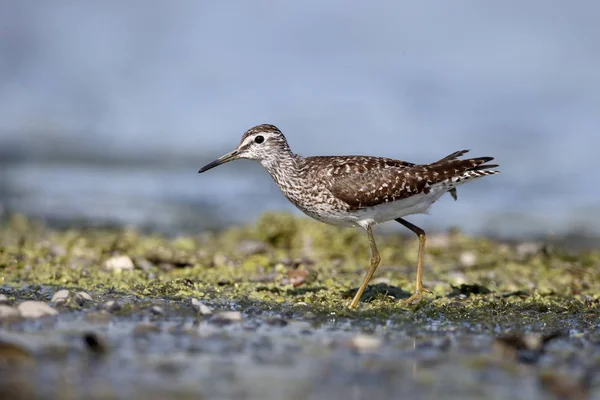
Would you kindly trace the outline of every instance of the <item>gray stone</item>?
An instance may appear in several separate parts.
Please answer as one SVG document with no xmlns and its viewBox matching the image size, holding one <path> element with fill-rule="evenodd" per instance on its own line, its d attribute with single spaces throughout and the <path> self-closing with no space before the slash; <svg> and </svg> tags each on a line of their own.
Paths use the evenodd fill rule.
<svg viewBox="0 0 600 400">
<path fill-rule="evenodd" d="M 20 314 L 17 308 L 11 306 L 0 304 L 0 319 L 7 318 L 16 317 L 20 316 Z"/>
<path fill-rule="evenodd" d="M 153 306 L 152 306 L 150 310 L 152 314 L 157 315 L 164 315 L 165 313 L 164 309 L 162 307 L 155 305 Z"/>
<path fill-rule="evenodd" d="M 204 315 L 211 315 L 212 313 L 212 309 L 197 299 L 193 298 L 191 301 L 192 306 L 199 314 Z"/>
<path fill-rule="evenodd" d="M 60 303 L 64 303 L 68 300 L 70 296 L 70 292 L 66 289 L 62 289 L 54 293 L 54 294 L 51 299 L 51 302 L 59 304 Z"/>
<path fill-rule="evenodd" d="M 87 302 L 92 302 L 93 300 L 91 295 L 86 292 L 80 291 L 75 294 L 75 300 L 79 305 L 83 305 Z"/>
<path fill-rule="evenodd" d="M 344 343 L 346 347 L 348 347 L 359 352 L 372 352 L 380 348 L 382 344 L 381 339 L 373 335 L 359 333 L 348 340 Z"/>
<path fill-rule="evenodd" d="M 237 311 L 223 311 L 225 312 L 220 312 L 216 314 L 211 317 L 210 321 L 219 324 L 225 324 L 242 321 L 242 316 L 241 312 Z"/>
<path fill-rule="evenodd" d="M 46 316 L 56 315 L 58 312 L 47 304 L 43 302 L 39 301 L 25 301 L 20 303 L 17 308 L 22 316 L 26 318 L 37 318 L 41 317 Z"/>
</svg>

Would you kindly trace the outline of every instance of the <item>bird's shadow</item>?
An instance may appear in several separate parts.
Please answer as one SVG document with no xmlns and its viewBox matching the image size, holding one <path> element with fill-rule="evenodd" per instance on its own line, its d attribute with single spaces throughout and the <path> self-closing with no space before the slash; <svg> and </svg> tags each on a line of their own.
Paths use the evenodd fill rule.
<svg viewBox="0 0 600 400">
<path fill-rule="evenodd" d="M 379 284 L 372 285 L 368 285 L 360 300 L 362 302 L 371 302 L 378 298 L 385 298 L 390 297 L 396 300 L 404 299 L 410 297 L 412 293 L 404 290 L 401 288 L 396 286 L 392 286 L 385 283 L 377 283 Z M 342 296 L 346 298 L 353 298 L 358 290 L 358 288 L 354 288 L 342 292 Z"/>
</svg>

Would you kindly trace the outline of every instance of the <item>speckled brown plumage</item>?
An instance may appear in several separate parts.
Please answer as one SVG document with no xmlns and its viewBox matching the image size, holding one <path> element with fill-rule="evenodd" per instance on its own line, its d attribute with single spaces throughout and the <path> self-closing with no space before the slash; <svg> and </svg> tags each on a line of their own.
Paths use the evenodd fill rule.
<svg viewBox="0 0 600 400">
<path fill-rule="evenodd" d="M 464 180 L 474 177 L 486 175 L 487 171 L 481 172 L 482 164 L 492 160 L 491 156 L 464 160 L 449 159 L 426 165 L 415 165 L 402 161 L 373 158 L 363 158 L 348 171 L 334 172 L 329 179 L 329 189 L 333 195 L 347 204 L 350 210 L 354 210 L 400 200 L 421 193 L 428 194 L 432 185 L 447 182 L 459 183 Z M 487 165 L 482 168 L 494 167 L 497 165 Z M 455 190 L 453 187 L 447 190 Z"/>
</svg>

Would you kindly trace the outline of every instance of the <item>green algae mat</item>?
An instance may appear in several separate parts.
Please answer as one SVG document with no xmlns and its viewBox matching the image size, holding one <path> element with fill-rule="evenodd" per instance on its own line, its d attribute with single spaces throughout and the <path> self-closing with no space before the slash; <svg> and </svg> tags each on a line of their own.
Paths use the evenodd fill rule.
<svg viewBox="0 0 600 400">
<path fill-rule="evenodd" d="M 600 398 L 600 285 L 600 250 L 572 250 L 540 241 L 510 243 L 464 235 L 457 231 L 432 234 L 428 237 L 423 283 L 433 292 L 409 307 L 401 302 L 413 292 L 417 244 L 415 236 L 375 232 L 382 261 L 357 310 L 346 309 L 368 267 L 370 254 L 366 235 L 360 230 L 337 228 L 285 214 L 265 214 L 255 225 L 235 227 L 228 230 L 169 237 L 127 229 L 77 228 L 56 231 L 17 215 L 0 226 L 0 398 L 115 399 L 134 398 L 207 399 L 464 398 L 571 399 Z"/>
</svg>

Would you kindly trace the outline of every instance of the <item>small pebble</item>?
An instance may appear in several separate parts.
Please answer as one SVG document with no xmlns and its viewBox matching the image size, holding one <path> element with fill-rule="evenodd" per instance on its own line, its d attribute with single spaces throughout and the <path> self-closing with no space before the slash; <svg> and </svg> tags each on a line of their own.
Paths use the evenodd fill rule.
<svg viewBox="0 0 600 400">
<path fill-rule="evenodd" d="M 129 256 L 123 255 L 118 255 L 120 256 L 115 256 L 108 259 L 105 263 L 105 268 L 109 270 L 119 272 L 125 270 L 133 270 L 135 266 L 132 260 Z"/>
<path fill-rule="evenodd" d="M 152 314 L 157 315 L 164 315 L 164 313 L 165 313 L 163 308 L 159 306 L 152 306 L 150 310 Z"/>
<path fill-rule="evenodd" d="M 18 309 L 21 315 L 26 318 L 37 318 L 41 317 L 46 316 L 56 315 L 58 312 L 47 304 L 43 302 L 39 301 L 24 301 L 18 305 Z"/>
<path fill-rule="evenodd" d="M 0 292 L 0 304 L 3 303 L 4 303 L 8 302 L 8 298 L 5 294 L 1 294 Z"/>
<path fill-rule="evenodd" d="M 212 313 L 212 309 L 197 299 L 193 298 L 191 301 L 192 306 L 199 314 L 204 315 L 211 315 Z"/>
<path fill-rule="evenodd" d="M 284 277 L 280 281 L 281 285 L 291 285 L 295 287 L 301 286 L 306 283 L 311 283 L 315 281 L 318 277 L 318 273 L 314 270 L 307 270 L 303 268 L 298 268 L 287 271 Z"/>
<path fill-rule="evenodd" d="M 20 315 L 19 311 L 14 307 L 2 304 L 0 304 L 0 319 L 9 318 L 19 317 Z"/>
<path fill-rule="evenodd" d="M 87 302 L 92 302 L 93 300 L 92 296 L 86 292 L 81 291 L 76 293 L 76 297 L 75 297 L 79 304 L 80 300 L 82 303 Z"/>
<path fill-rule="evenodd" d="M 462 266 L 467 268 L 472 267 L 477 264 L 477 257 L 474 252 L 466 251 L 460 254 L 459 261 Z"/>
<path fill-rule="evenodd" d="M 70 292 L 66 289 L 62 289 L 54 293 L 54 294 L 51 299 L 51 302 L 58 304 L 60 303 L 64 303 L 67 301 L 70 296 Z"/>
<path fill-rule="evenodd" d="M 308 311 L 303 315 L 304 319 L 308 320 L 312 320 L 317 318 L 316 314 L 310 311 Z"/>
<path fill-rule="evenodd" d="M 378 350 L 381 346 L 381 340 L 377 337 L 372 335 L 362 334 L 358 334 L 347 341 L 345 344 L 349 347 L 360 352 L 368 352 Z"/>
<path fill-rule="evenodd" d="M 309 275 L 309 271 L 302 269 L 294 269 L 296 270 L 292 270 L 288 271 L 287 275 L 288 281 L 285 283 L 288 283 L 295 287 L 301 286 L 302 285 L 306 282 Z"/>
<path fill-rule="evenodd" d="M 220 324 L 225 324 L 233 322 L 238 322 L 242 320 L 242 316 L 241 312 L 237 311 L 226 311 L 215 314 L 211 317 L 210 321 L 213 322 Z"/>
</svg>

